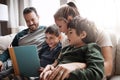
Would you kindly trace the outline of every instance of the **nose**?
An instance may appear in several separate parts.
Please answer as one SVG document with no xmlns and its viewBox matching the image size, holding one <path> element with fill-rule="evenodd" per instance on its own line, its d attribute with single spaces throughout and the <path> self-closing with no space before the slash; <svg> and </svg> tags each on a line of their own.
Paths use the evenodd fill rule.
<svg viewBox="0 0 120 80">
<path fill-rule="evenodd" d="M 30 20 L 29 25 L 32 25 L 33 23 L 33 21 L 31 21 Z"/>
<path fill-rule="evenodd" d="M 46 42 L 49 43 L 50 41 L 50 39 L 46 39 Z"/>
</svg>

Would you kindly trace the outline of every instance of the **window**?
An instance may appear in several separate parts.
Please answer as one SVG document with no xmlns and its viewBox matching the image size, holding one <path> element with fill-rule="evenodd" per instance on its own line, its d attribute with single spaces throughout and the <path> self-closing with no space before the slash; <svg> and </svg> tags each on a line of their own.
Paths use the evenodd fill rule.
<svg viewBox="0 0 120 80">
<path fill-rule="evenodd" d="M 120 15 L 118 15 L 118 13 L 120 14 L 120 10 L 118 9 L 120 6 L 117 4 L 120 4 L 120 0 L 76 0 L 77 4 L 78 7 L 81 15 L 88 18 L 89 19 L 93 21 L 98 25 L 96 26 L 112 31 L 116 31 L 119 26 L 120 28 L 120 24 L 118 24 L 118 22 L 120 23 Z"/>
<path fill-rule="evenodd" d="M 119 34 L 120 24 L 120 7 L 119 3 L 120 5 L 120 0 L 73 0 L 77 2 L 76 3 L 81 15 L 84 17 L 86 17 L 91 20 L 95 22 L 97 25 L 97 26 L 108 30 L 118 32 Z M 31 0 L 31 5 L 37 8 L 38 12 L 40 16 L 40 24 L 43 25 L 49 25 L 53 23 L 54 23 L 54 19 L 53 16 L 55 12 L 60 6 L 60 0 Z"/>
<path fill-rule="evenodd" d="M 53 24 L 54 22 L 54 17 L 53 16 L 56 11 L 60 6 L 60 1 L 58 0 L 31 0 L 31 6 L 35 7 L 37 10 L 40 17 L 40 25 L 48 25 L 46 26 Z"/>
</svg>

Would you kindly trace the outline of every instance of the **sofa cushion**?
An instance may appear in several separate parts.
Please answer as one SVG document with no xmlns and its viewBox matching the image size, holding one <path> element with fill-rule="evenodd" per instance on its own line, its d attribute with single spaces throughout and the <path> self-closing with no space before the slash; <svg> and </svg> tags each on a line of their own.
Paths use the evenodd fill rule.
<svg viewBox="0 0 120 80">
<path fill-rule="evenodd" d="M 115 33 L 111 32 L 109 32 L 109 33 L 113 47 L 112 50 L 113 63 L 113 67 L 112 74 L 111 76 L 115 74 L 115 70 L 116 58 L 116 54 L 117 42 L 117 37 Z"/>
<path fill-rule="evenodd" d="M 1 53 L 8 48 L 8 47 L 11 43 L 15 35 L 16 34 L 9 34 L 11 35 L 1 36 L 0 37 L 0 53 Z"/>
<path fill-rule="evenodd" d="M 113 76 L 110 80 L 120 80 L 120 75 L 115 75 L 117 76 Z"/>
<path fill-rule="evenodd" d="M 120 38 L 119 38 L 117 46 L 117 50 L 116 59 L 116 69 L 115 74 L 120 75 Z M 120 80 L 120 79 L 119 78 L 119 80 Z"/>
</svg>

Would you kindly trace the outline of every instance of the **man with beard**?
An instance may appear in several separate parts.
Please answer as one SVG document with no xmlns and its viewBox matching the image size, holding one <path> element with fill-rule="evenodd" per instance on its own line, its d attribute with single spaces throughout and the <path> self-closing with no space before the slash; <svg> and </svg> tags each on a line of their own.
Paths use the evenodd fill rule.
<svg viewBox="0 0 120 80">
<path fill-rule="evenodd" d="M 23 14 L 25 20 L 28 27 L 29 28 L 25 29 L 22 31 L 16 34 L 16 35 L 13 40 L 11 44 L 14 48 L 16 46 L 31 45 L 37 45 L 38 51 L 41 49 L 41 45 L 45 40 L 45 34 L 44 32 L 46 28 L 44 27 L 46 26 L 40 26 L 39 23 L 39 16 L 35 8 L 33 7 L 28 7 L 24 9 Z M 8 59 L 9 58 L 10 58 L 9 54 L 8 49 L 6 50 L 1 54 L 0 55 L 0 70 L 4 69 L 3 62 L 7 61 Z"/>
</svg>

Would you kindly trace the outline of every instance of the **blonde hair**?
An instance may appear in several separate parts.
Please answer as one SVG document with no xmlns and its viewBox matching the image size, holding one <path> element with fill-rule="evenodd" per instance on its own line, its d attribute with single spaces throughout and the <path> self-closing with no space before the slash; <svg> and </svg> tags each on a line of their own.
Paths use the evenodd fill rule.
<svg viewBox="0 0 120 80">
<path fill-rule="evenodd" d="M 76 16 L 80 15 L 78 10 L 76 6 L 73 2 L 70 2 L 66 4 L 61 6 L 54 15 L 54 19 L 57 20 L 62 20 L 67 21 L 68 20 L 68 16 L 70 16 L 74 18 Z"/>
</svg>

